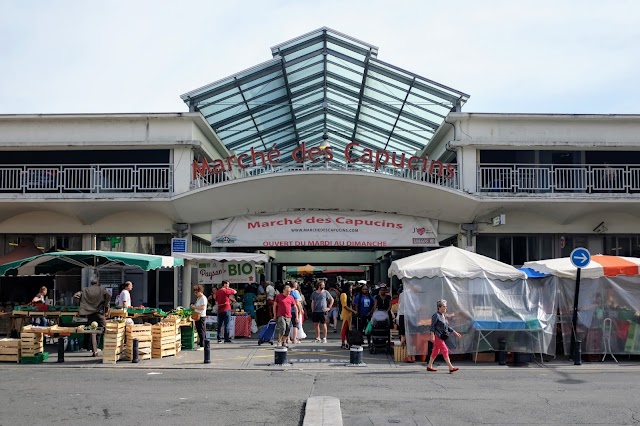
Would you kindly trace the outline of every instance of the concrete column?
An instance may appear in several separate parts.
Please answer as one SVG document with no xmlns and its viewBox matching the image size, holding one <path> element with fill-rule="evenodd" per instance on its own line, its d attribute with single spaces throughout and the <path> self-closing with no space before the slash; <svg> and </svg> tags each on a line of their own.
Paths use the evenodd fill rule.
<svg viewBox="0 0 640 426">
<path fill-rule="evenodd" d="M 465 146 L 458 149 L 458 160 L 459 172 L 461 180 L 461 189 L 466 192 L 471 193 L 477 193 L 477 170 L 478 166 L 477 153 L 477 149 L 472 147 Z"/>
<path fill-rule="evenodd" d="M 174 148 L 172 152 L 174 194 L 180 194 L 189 191 L 191 182 L 192 174 L 193 152 L 190 147 L 183 147 L 179 148 Z"/>
<path fill-rule="evenodd" d="M 82 250 L 96 250 L 96 238 L 95 234 L 83 234 L 82 237 Z"/>
<path fill-rule="evenodd" d="M 280 266 L 280 265 L 274 262 L 271 262 L 271 281 L 276 281 L 278 278 L 278 269 Z"/>
<path fill-rule="evenodd" d="M 271 276 L 272 278 L 272 272 L 271 268 L 272 262 L 268 262 L 264 264 L 265 276 L 265 280 L 268 281 L 272 281 Z"/>
</svg>

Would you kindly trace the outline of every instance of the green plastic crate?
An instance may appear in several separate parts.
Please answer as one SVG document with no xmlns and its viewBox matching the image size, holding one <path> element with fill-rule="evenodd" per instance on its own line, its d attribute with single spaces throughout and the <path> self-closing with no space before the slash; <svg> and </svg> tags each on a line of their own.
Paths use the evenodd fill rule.
<svg viewBox="0 0 640 426">
<path fill-rule="evenodd" d="M 44 352 L 42 353 L 37 354 L 34 356 L 22 356 L 20 359 L 20 363 L 25 364 L 38 364 L 42 363 L 47 360 L 48 360 L 49 356 L 49 352 Z"/>
</svg>

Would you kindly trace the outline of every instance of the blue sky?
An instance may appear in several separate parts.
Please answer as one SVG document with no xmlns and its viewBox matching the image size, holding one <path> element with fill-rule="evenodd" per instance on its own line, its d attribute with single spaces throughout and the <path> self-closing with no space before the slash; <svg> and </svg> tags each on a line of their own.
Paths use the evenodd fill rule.
<svg viewBox="0 0 640 426">
<path fill-rule="evenodd" d="M 628 1 L 415 1 L 350 0 L 336 1 L 171 1 L 70 1 L 0 0 L 0 113 L 86 113 L 187 111 L 179 95 L 272 58 L 269 47 L 326 25 L 379 47 L 379 59 L 472 95 L 463 112 L 590 113 L 640 113 L 640 86 L 636 81 L 640 75 L 640 2 Z"/>
</svg>

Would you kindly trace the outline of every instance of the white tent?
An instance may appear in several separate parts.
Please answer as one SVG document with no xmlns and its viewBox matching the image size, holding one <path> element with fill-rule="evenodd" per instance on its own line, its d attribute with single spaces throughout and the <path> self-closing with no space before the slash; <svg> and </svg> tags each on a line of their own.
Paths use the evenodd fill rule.
<svg viewBox="0 0 640 426">
<path fill-rule="evenodd" d="M 410 256 L 393 262 L 388 272 L 389 277 L 396 276 L 401 279 L 406 278 L 442 277 L 471 279 L 478 278 L 501 280 L 511 280 L 526 279 L 525 273 L 511 266 L 485 256 L 452 246 Z"/>
<path fill-rule="evenodd" d="M 518 352 L 555 353 L 555 346 L 552 342 L 555 328 L 555 286 L 543 286 L 538 282 L 527 282 L 525 273 L 511 266 L 487 257 L 454 247 L 447 247 L 419 254 L 392 262 L 388 275 L 402 279 L 404 291 L 401 296 L 399 312 L 404 316 L 408 353 L 412 355 L 426 354 L 426 340 L 437 301 L 443 299 L 447 300 L 450 325 L 464 335 L 456 342 L 451 342 L 453 352 L 464 353 L 498 349 L 498 341 L 505 338 L 508 351 Z"/>
</svg>

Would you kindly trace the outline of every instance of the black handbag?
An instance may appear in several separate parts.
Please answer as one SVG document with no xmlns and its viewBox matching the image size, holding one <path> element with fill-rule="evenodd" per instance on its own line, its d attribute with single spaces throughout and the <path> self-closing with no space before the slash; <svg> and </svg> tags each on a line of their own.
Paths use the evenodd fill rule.
<svg viewBox="0 0 640 426">
<path fill-rule="evenodd" d="M 449 332 L 446 330 L 444 330 L 440 335 L 440 339 L 444 341 L 446 341 L 450 336 Z"/>
</svg>

